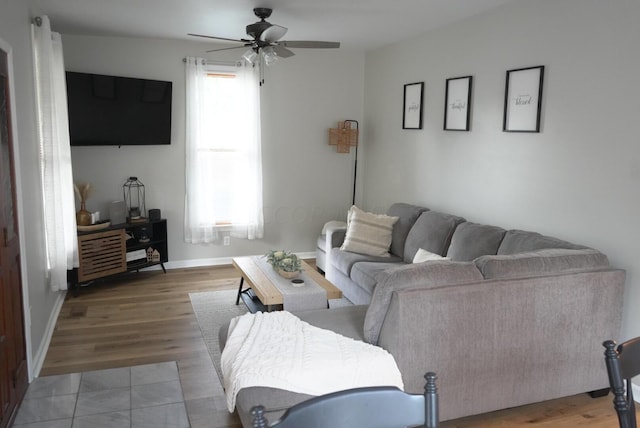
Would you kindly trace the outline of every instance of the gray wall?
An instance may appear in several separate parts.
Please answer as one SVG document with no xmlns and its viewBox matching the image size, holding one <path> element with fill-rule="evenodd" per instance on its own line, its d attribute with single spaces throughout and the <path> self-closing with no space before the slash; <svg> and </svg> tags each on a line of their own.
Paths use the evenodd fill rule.
<svg viewBox="0 0 640 428">
<path fill-rule="evenodd" d="M 21 240 L 22 244 L 23 282 L 28 291 L 24 296 L 30 311 L 26 321 L 27 338 L 30 342 L 28 353 L 36 359 L 31 366 L 30 370 L 41 363 L 46 351 L 48 334 L 46 330 L 51 328 L 55 322 L 56 306 L 61 304 L 64 294 L 51 292 L 46 280 L 46 266 L 44 257 L 41 195 L 39 178 L 38 145 L 36 131 L 35 100 L 33 80 L 33 67 L 31 46 L 30 15 L 24 1 L 0 0 L 0 37 L 11 46 L 13 53 L 14 80 L 13 84 L 16 109 L 14 113 L 17 124 L 14 143 L 19 161 L 16 165 L 16 177 L 19 185 L 18 192 L 18 207 L 22 233 Z"/>
<path fill-rule="evenodd" d="M 170 267 L 222 262 L 235 255 L 262 254 L 272 247 L 299 252 L 315 251 L 315 239 L 324 222 L 345 216 L 350 205 L 353 170 L 353 155 L 337 154 L 335 148 L 328 145 L 328 129 L 335 126 L 337 120 L 349 118 L 363 120 L 364 54 L 355 52 L 298 49 L 295 56 L 278 62 L 266 71 L 266 82 L 261 91 L 262 98 L 263 160 L 265 220 L 265 239 L 256 241 L 232 240 L 230 246 L 188 244 L 183 242 L 184 178 L 184 115 L 185 97 L 183 56 L 206 56 L 211 59 L 225 59 L 224 54 L 206 55 L 205 51 L 217 46 L 199 42 L 62 35 L 67 70 L 173 81 L 173 117 L 172 144 L 168 146 L 122 147 L 72 147 L 74 179 L 81 182 L 88 181 L 95 185 L 96 191 L 86 205 L 90 211 L 101 210 L 103 219 L 108 216 L 108 203 L 122 198 L 122 185 L 130 175 L 137 176 L 145 184 L 147 208 L 160 208 L 168 223 Z M 233 59 L 239 58 L 241 51 L 233 51 Z"/>
<path fill-rule="evenodd" d="M 547 0 L 531 1 L 521 0 L 440 30 L 367 54 L 365 78 L 365 107 L 364 206 L 383 209 L 395 201 L 413 202 L 460 215 L 472 221 L 536 231 L 602 249 L 614 265 L 628 271 L 622 338 L 640 335 L 640 312 L 631 309 L 640 305 L 640 255 L 638 219 L 640 215 L 640 149 L 636 124 L 640 115 L 640 58 L 638 54 L 640 2 L 633 0 Z M 542 113 L 542 129 L 540 134 L 502 133 L 505 70 L 538 65 L 546 65 Z M 443 132 L 445 78 L 474 75 L 471 132 Z M 424 130 L 402 130 L 402 84 L 425 81 Z"/>
</svg>

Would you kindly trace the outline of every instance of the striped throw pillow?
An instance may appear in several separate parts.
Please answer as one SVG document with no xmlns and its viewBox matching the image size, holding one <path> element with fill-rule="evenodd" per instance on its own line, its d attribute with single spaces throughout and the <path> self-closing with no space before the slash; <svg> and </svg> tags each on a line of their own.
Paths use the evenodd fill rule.
<svg viewBox="0 0 640 428">
<path fill-rule="evenodd" d="M 345 239 L 340 249 L 347 251 L 374 256 L 389 257 L 389 249 L 391 244 L 393 228 L 399 217 L 388 216 L 381 214 L 375 214 L 363 211 L 354 205 L 350 210 L 348 216 L 348 225 Z"/>
</svg>

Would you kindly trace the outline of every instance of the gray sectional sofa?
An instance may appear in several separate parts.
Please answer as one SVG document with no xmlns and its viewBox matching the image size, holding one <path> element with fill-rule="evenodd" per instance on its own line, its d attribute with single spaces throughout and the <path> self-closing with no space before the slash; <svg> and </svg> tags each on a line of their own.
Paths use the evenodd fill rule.
<svg viewBox="0 0 640 428">
<path fill-rule="evenodd" d="M 404 203 L 398 203 L 391 206 L 386 214 L 398 217 L 398 221 L 394 227 L 389 257 L 375 257 L 340 250 L 340 246 L 345 237 L 346 227 L 328 229 L 326 235 L 319 236 L 317 253 L 323 253 L 320 257 L 324 259 L 321 267 L 330 281 L 343 291 L 344 296 L 356 304 L 368 304 L 378 281 L 377 277 L 382 271 L 412 264 L 413 259 L 419 248 L 450 258 L 453 262 L 473 262 L 477 264 L 487 263 L 487 257 L 523 254 L 531 251 L 553 249 L 576 250 L 572 259 L 576 263 L 593 261 L 589 255 L 595 251 L 586 247 L 536 233 L 518 230 L 506 230 L 499 227 L 472 223 L 459 216 L 451 215 Z M 490 259 L 495 264 L 500 258 L 494 257 Z M 607 258 L 602 255 L 604 264 Z M 584 253 L 585 258 L 577 256 Z M 507 265 L 506 258 L 503 265 Z"/>
<path fill-rule="evenodd" d="M 433 370 L 438 375 L 441 421 L 607 388 L 608 382 L 601 347 L 602 340 L 619 337 L 625 278 L 625 271 L 610 266 L 607 257 L 599 251 L 536 233 L 471 223 L 459 217 L 400 202 L 389 209 L 388 214 L 400 217 L 394 227 L 389 257 L 371 257 L 339 250 L 341 230 L 330 230 L 317 243 L 326 244 L 324 266 L 327 278 L 344 291 L 345 296 L 354 302 L 355 306 L 305 312 L 296 315 L 311 324 L 383 347 L 393 355 L 401 371 L 406 391 L 421 394 L 424 372 Z M 310 397 L 272 388 L 256 387 L 240 390 L 236 406 L 245 427 L 251 426 L 249 412 L 252 405 L 261 404 L 272 410 L 271 421 L 281 410 Z M 451 258 L 412 264 L 413 256 L 420 248 Z M 221 330 L 221 343 L 224 347 L 226 331 Z"/>
</svg>

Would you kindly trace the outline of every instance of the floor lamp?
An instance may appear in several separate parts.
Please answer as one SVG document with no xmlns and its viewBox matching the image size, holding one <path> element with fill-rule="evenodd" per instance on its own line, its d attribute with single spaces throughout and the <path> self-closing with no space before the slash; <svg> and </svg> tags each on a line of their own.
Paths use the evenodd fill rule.
<svg viewBox="0 0 640 428">
<path fill-rule="evenodd" d="M 339 122 L 337 127 L 329 129 L 329 145 L 335 145 L 338 153 L 350 153 L 350 148 L 354 146 L 355 150 L 353 189 L 352 205 L 355 205 L 356 186 L 357 174 L 357 151 L 359 127 L 358 121 L 354 120 L 346 120 Z"/>
</svg>

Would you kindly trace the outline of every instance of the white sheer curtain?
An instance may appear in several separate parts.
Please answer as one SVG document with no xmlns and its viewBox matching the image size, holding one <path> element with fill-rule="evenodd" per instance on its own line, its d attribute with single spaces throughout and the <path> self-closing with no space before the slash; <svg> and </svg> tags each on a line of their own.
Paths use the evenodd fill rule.
<svg viewBox="0 0 640 428">
<path fill-rule="evenodd" d="M 185 211 L 185 241 L 192 243 L 214 243 L 220 241 L 220 232 L 228 232 L 232 236 L 245 239 L 259 239 L 263 237 L 262 171 L 260 128 L 260 98 L 257 74 L 249 64 L 225 70 L 219 67 L 212 71 L 202 58 L 188 57 L 186 61 L 186 184 Z"/>
<path fill-rule="evenodd" d="M 67 270 L 78 266 L 77 237 L 70 145 L 68 125 L 66 87 L 61 36 L 57 33 L 52 33 L 48 16 L 42 16 L 39 25 L 32 24 L 33 52 L 34 56 L 38 135 L 40 150 L 40 160 L 44 218 L 45 246 L 49 284 L 54 291 L 67 289 Z"/>
</svg>

